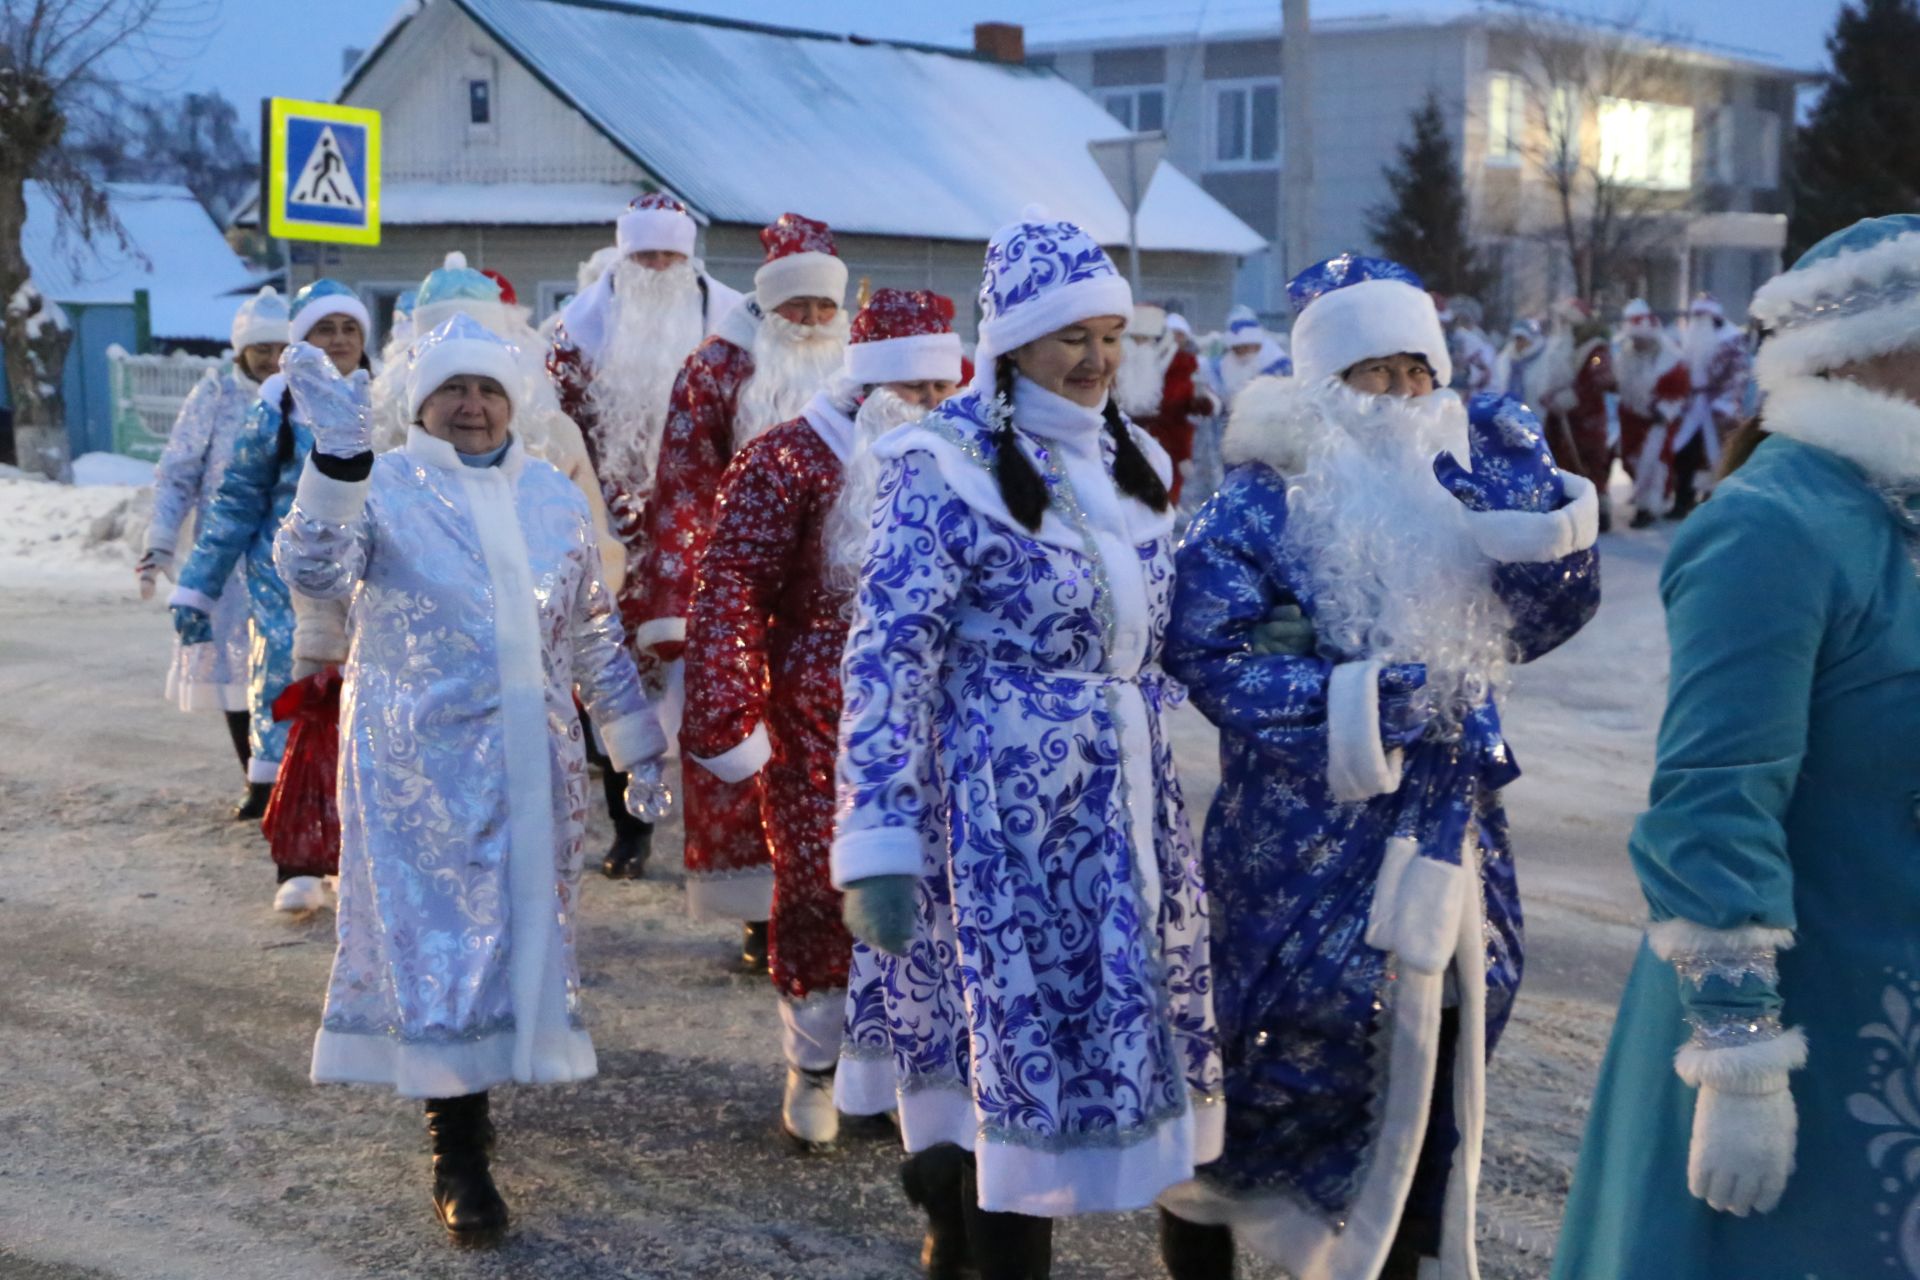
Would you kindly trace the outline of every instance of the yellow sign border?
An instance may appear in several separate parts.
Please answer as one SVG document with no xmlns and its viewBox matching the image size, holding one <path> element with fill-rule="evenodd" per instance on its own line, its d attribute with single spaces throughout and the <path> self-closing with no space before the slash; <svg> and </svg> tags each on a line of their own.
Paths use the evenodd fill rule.
<svg viewBox="0 0 1920 1280">
<path fill-rule="evenodd" d="M 381 239 L 381 116 L 377 110 L 274 97 L 269 102 L 268 205 L 266 223 L 269 236 L 282 239 L 368 246 L 377 246 Z M 367 141 L 366 190 L 362 193 L 367 207 L 367 223 L 362 228 L 287 218 L 287 122 L 296 117 L 356 126 L 365 129 Z"/>
</svg>

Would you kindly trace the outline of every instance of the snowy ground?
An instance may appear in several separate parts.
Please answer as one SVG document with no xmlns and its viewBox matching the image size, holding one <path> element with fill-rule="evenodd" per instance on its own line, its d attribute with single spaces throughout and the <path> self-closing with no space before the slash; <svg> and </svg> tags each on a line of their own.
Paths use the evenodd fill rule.
<svg viewBox="0 0 1920 1280">
<path fill-rule="evenodd" d="M 269 912 L 272 872 L 258 834 L 223 817 L 241 782 L 217 719 L 182 717 L 159 698 L 168 640 L 165 611 L 133 594 L 130 539 L 145 522 L 146 496 L 130 488 L 64 488 L 0 476 L 0 1275 L 12 1280 L 261 1278 L 898 1277 L 915 1274 L 916 1224 L 894 1180 L 898 1154 L 886 1140 L 853 1140 L 832 1157 L 796 1157 L 777 1142 L 778 1059 L 768 987 L 724 971 L 733 938 L 684 919 L 675 830 L 663 830 L 650 880 L 586 885 L 581 956 L 592 998 L 602 1075 L 578 1088 L 502 1091 L 499 1173 L 518 1225 L 504 1250 L 472 1258 L 449 1251 L 429 1213 L 423 1128 L 416 1108 L 379 1093 L 308 1086 L 304 1068 L 331 948 L 332 915 L 290 921 Z M 1664 640 L 1653 583 L 1665 536 L 1635 533 L 1606 540 L 1606 606 L 1583 637 L 1517 678 L 1506 720 L 1527 777 L 1509 792 L 1530 920 L 1530 966 L 1517 1017 L 1494 1065 L 1482 1219 L 1487 1280 L 1544 1277 L 1589 1092 L 1642 910 L 1622 848 L 1648 774 L 1664 678 Z M 1059 1280 L 1159 1275 L 1149 1214 L 1063 1222 L 1057 1233 Z M 1201 813 L 1215 773 L 1206 727 L 1195 718 L 1180 729 L 1190 802 Z"/>
</svg>

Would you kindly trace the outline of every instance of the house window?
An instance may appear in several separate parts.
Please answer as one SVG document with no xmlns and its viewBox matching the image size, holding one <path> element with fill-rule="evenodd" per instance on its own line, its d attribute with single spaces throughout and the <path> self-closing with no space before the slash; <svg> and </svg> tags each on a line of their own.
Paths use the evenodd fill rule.
<svg viewBox="0 0 1920 1280">
<path fill-rule="evenodd" d="M 1556 86 L 1549 96 L 1547 126 L 1550 157 L 1556 167 L 1563 164 L 1569 169 L 1578 168 L 1581 152 L 1581 99 L 1577 90 L 1568 86 Z"/>
<path fill-rule="evenodd" d="M 1138 88 L 1103 90 L 1102 99 L 1104 108 L 1132 132 L 1152 132 L 1165 129 L 1165 92 L 1159 87 Z"/>
<path fill-rule="evenodd" d="M 1280 85 L 1275 79 L 1208 86 L 1212 98 L 1210 168 L 1274 166 L 1279 161 L 1281 144 Z"/>
<path fill-rule="evenodd" d="M 1710 172 L 1714 183 L 1733 184 L 1737 178 L 1736 119 L 1734 110 L 1730 105 L 1717 108 L 1712 115 L 1709 137 Z"/>
<path fill-rule="evenodd" d="M 1486 156 L 1489 163 L 1506 164 L 1517 163 L 1524 138 L 1526 95 L 1525 83 L 1520 77 L 1509 73 L 1496 73 L 1489 76 L 1488 91 Z"/>
<path fill-rule="evenodd" d="M 478 127 L 492 124 L 492 106 L 491 83 L 488 79 L 476 78 L 467 81 L 469 123 Z"/>
<path fill-rule="evenodd" d="M 1694 112 L 1691 107 L 1607 97 L 1599 103 L 1600 151 L 1600 175 L 1622 185 L 1672 191 L 1688 190 L 1692 185 Z"/>
<path fill-rule="evenodd" d="M 1776 111 L 1757 111 L 1757 163 L 1752 185 L 1757 190 L 1775 190 L 1781 185 L 1782 119 Z"/>
</svg>

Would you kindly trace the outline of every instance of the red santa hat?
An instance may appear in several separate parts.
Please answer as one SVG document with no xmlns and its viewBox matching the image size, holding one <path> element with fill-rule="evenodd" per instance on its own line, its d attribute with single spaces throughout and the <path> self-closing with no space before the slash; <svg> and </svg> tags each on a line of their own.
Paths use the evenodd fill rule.
<svg viewBox="0 0 1920 1280">
<path fill-rule="evenodd" d="M 499 299 L 503 304 L 513 305 L 517 304 L 517 295 L 509 279 L 495 269 L 481 269 L 481 274 L 494 281 L 499 290 Z"/>
<path fill-rule="evenodd" d="M 1635 298 L 1624 307 L 1621 313 L 1622 324 L 1629 330 L 1657 330 L 1660 326 L 1658 319 L 1645 299 Z"/>
<path fill-rule="evenodd" d="M 956 307 L 950 298 L 931 291 L 883 288 L 876 291 L 852 322 L 845 360 L 848 376 L 864 386 L 891 382 L 960 381 L 963 366 L 961 341 L 951 326 Z"/>
<path fill-rule="evenodd" d="M 796 297 L 821 297 L 843 304 L 848 277 L 846 265 L 839 259 L 830 228 L 824 223 L 789 211 L 759 233 L 767 257 L 755 276 L 755 298 L 763 311 L 770 312 Z"/>
<path fill-rule="evenodd" d="M 683 204 L 673 197 L 661 192 L 650 192 L 634 199 L 616 223 L 616 244 L 622 256 L 649 251 L 677 252 L 691 257 L 694 253 L 697 225 Z"/>
</svg>

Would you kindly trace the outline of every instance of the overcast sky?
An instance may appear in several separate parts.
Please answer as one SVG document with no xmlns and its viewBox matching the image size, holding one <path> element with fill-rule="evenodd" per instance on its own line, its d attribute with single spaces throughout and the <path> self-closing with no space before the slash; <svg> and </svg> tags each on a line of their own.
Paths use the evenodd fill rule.
<svg viewBox="0 0 1920 1280">
<path fill-rule="evenodd" d="M 242 118 L 252 124 L 263 95 L 329 99 L 340 84 L 342 50 L 371 44 L 390 21 L 398 0 L 206 0 L 214 10 L 212 35 L 199 54 L 185 60 L 154 86 L 165 91 L 217 88 L 241 107 Z M 650 0 L 654 6 L 817 29 L 954 44 L 969 44 L 972 22 L 997 19 L 1035 23 L 1070 14 L 1081 27 L 1100 20 L 1100 0 L 722 0 Z M 1825 66 L 1824 39 L 1843 0 L 1654 0 L 1645 4 L 1607 0 L 1563 0 L 1564 6 L 1608 15 L 1637 10 L 1647 23 L 1682 30 L 1699 39 L 1742 48 L 1809 70 Z M 1131 21 L 1141 12 L 1174 14 L 1191 26 L 1203 8 L 1216 21 L 1222 11 L 1258 8 L 1249 0 L 1115 0 Z M 1324 17 L 1457 8 L 1460 0 L 1314 0 L 1313 12 Z"/>
</svg>

